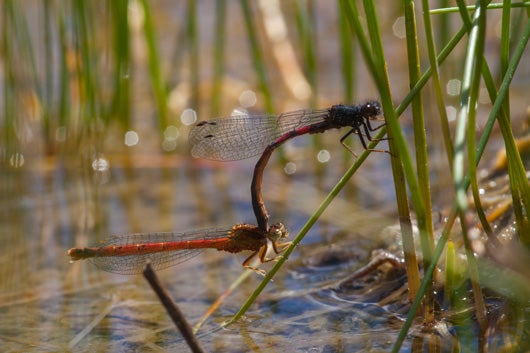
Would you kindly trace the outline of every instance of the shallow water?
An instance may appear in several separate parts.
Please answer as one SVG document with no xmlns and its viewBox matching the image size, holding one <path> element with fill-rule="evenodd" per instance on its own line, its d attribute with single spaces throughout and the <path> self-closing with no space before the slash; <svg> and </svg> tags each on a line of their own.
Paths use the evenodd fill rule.
<svg viewBox="0 0 530 353">
<path fill-rule="evenodd" d="M 163 153 L 148 73 L 137 69 L 131 103 L 132 126 L 140 137 L 140 144 L 125 148 L 123 131 L 114 125 L 95 138 L 85 136 L 79 141 L 55 141 L 58 151 L 44 151 L 39 119 L 24 121 L 23 132 L 33 137 L 14 154 L 8 155 L 3 140 L 0 144 L 0 344 L 3 352 L 74 352 L 187 351 L 186 345 L 142 276 L 122 276 L 102 272 L 86 260 L 69 264 L 67 249 L 96 244 L 111 235 L 144 232 L 177 231 L 215 227 L 230 227 L 238 222 L 254 223 L 249 190 L 255 158 L 239 162 L 217 163 L 192 159 L 187 150 L 186 131 L 181 131 L 177 151 Z M 244 319 L 222 330 L 219 325 L 233 316 L 262 279 L 252 272 L 222 304 L 199 331 L 199 339 L 208 351 L 257 352 L 299 351 L 316 352 L 388 351 L 394 343 L 409 305 L 398 299 L 386 305 L 376 304 L 391 293 L 402 294 L 402 273 L 374 274 L 345 287 L 336 285 L 370 260 L 372 250 L 394 245 L 381 230 L 396 223 L 393 183 L 388 154 L 375 152 L 352 178 L 245 315 Z M 313 148 L 311 136 L 300 138 L 287 146 L 282 162 L 276 154 L 265 172 L 264 197 L 273 222 L 283 221 L 294 237 L 354 159 L 337 142 L 345 131 L 335 131 L 319 136 L 322 147 L 331 152 L 329 163 L 316 162 L 319 148 Z M 186 262 L 158 273 L 191 325 L 195 323 L 244 271 L 241 264 L 248 254 L 230 254 L 208 250 Z M 342 92 L 336 8 L 315 1 L 319 55 L 318 80 L 318 108 L 341 103 Z M 257 87 L 251 55 L 247 53 L 244 23 L 233 2 L 226 52 L 246 53 L 226 61 L 221 112 L 226 115 L 240 104 L 240 94 Z M 398 103 L 408 91 L 405 41 L 391 33 L 402 10 L 380 7 L 394 100 Z M 453 202 L 452 182 L 442 145 L 438 122 L 428 122 L 427 128 L 434 207 L 438 213 Z M 200 121 L 211 117 L 206 114 L 212 77 L 211 49 L 214 45 L 213 11 L 201 6 L 201 68 L 200 89 L 202 96 Z M 156 9 L 157 26 L 163 61 L 168 63 L 169 49 L 176 50 L 174 36 L 184 12 L 171 2 Z M 528 69 L 524 58 L 511 95 L 514 128 L 519 128 L 527 105 Z M 280 74 L 271 76 L 276 112 L 309 107 L 309 102 L 289 94 Z M 355 79 L 361 101 L 378 96 L 361 63 Z M 451 351 L 453 330 L 441 321 L 434 339 L 441 351 Z M 173 93 L 185 95 L 172 111 L 174 121 L 190 103 L 190 92 L 176 82 Z M 420 347 L 426 335 L 416 325 L 401 350 L 410 351 L 412 346 Z M 410 114 L 406 113 L 399 121 L 412 146 Z M 145 67 L 145 52 L 135 47 L 133 64 Z M 425 98 L 426 117 L 436 119 L 435 104 Z M 482 102 L 477 131 L 482 128 L 489 104 Z M 289 176 L 284 169 L 286 160 L 296 164 L 296 172 Z M 502 347 L 505 342 L 492 335 L 490 347 Z M 498 138 L 488 146 L 494 151 L 503 144 Z M 260 95 L 255 112 L 265 112 Z M 131 41 L 143 42 L 139 31 Z M 354 151 L 362 148 L 352 137 Z M 491 300 L 492 312 L 501 306 Z M 491 161 L 485 158 L 482 167 L 487 167 Z M 473 336 L 467 347 L 474 347 Z M 30 27 L 40 22 L 29 20 Z"/>
<path fill-rule="evenodd" d="M 240 222 L 254 223 L 248 188 L 254 160 L 229 163 L 214 163 L 195 160 L 185 155 L 147 154 L 130 153 L 104 156 L 108 168 L 102 168 L 86 159 L 68 158 L 61 160 L 27 157 L 24 166 L 7 170 L 2 174 L 1 253 L 0 294 L 3 320 L 0 329 L 4 351 L 32 350 L 39 351 L 117 351 L 169 349 L 184 344 L 142 276 L 119 276 L 100 271 L 89 262 L 68 263 L 67 248 L 94 244 L 110 235 L 140 232 L 177 231 L 213 227 L 227 227 Z M 392 221 L 373 207 L 390 197 L 374 184 L 365 182 L 369 174 L 389 175 L 388 171 L 378 170 L 387 154 L 374 154 L 370 159 L 376 162 L 352 180 L 346 192 L 341 194 L 309 234 L 248 313 L 245 321 L 200 338 L 208 350 L 218 350 L 238 347 L 245 352 L 251 344 L 270 352 L 286 345 L 307 349 L 337 344 L 351 347 L 365 341 L 365 335 L 349 336 L 354 327 L 373 326 L 365 319 L 353 319 L 351 303 L 331 304 L 316 298 L 311 292 L 345 275 L 369 259 L 370 250 L 382 244 L 376 236 L 379 230 Z M 294 236 L 346 166 L 340 144 L 333 160 L 323 166 L 320 180 L 313 177 L 312 169 L 317 164 L 310 159 L 300 162 L 297 173 L 288 178 L 279 167 L 268 167 L 265 178 L 265 198 L 273 221 L 283 221 Z M 194 323 L 243 271 L 241 263 L 247 254 L 235 255 L 209 250 L 180 265 L 160 272 L 163 282 L 190 321 Z M 259 283 L 261 277 L 252 273 L 209 320 L 202 332 L 208 332 L 235 313 L 243 301 Z M 316 265 L 322 252 L 336 249 L 343 253 L 338 260 Z M 310 332 L 319 332 L 313 343 L 302 337 Z M 329 329 L 313 331 L 322 324 L 323 319 Z M 351 199 L 355 199 L 366 207 L 352 206 Z"/>
</svg>

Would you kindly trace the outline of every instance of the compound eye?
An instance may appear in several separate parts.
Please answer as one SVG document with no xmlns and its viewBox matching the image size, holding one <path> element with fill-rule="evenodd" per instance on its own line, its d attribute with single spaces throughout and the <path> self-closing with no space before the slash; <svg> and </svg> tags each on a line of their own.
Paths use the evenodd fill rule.
<svg viewBox="0 0 530 353">
<path fill-rule="evenodd" d="M 285 227 L 282 223 L 279 223 L 272 225 L 269 231 L 272 234 L 278 239 L 285 238 L 288 236 L 288 233 Z"/>
</svg>

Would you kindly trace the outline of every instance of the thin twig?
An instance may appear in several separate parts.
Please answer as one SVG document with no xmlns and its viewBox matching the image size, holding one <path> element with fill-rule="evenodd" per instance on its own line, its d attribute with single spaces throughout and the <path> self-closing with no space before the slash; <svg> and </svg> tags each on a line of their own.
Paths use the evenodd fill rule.
<svg viewBox="0 0 530 353">
<path fill-rule="evenodd" d="M 201 347 L 199 342 L 193 333 L 192 329 L 182 313 L 167 292 L 160 282 L 156 274 L 152 268 L 150 262 L 147 262 L 146 266 L 143 272 L 144 276 L 151 286 L 155 293 L 156 293 L 167 312 L 185 339 L 192 352 L 199 353 L 207 352 Z"/>
</svg>

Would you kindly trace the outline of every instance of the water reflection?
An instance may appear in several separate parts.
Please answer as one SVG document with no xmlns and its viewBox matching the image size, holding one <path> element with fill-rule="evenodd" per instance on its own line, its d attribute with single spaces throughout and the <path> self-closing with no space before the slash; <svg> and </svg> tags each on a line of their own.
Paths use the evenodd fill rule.
<svg viewBox="0 0 530 353">
<path fill-rule="evenodd" d="M 143 347 L 151 341 L 145 334 L 163 341 L 166 348 L 178 343 L 173 328 L 142 278 L 109 275 L 83 263 L 70 264 L 65 252 L 69 247 L 93 244 L 113 234 L 156 231 L 184 230 L 217 226 L 230 226 L 241 221 L 252 222 L 253 216 L 248 189 L 253 160 L 223 164 L 206 162 L 176 155 L 142 153 L 128 149 L 122 154 L 99 155 L 95 158 L 39 159 L 2 173 L 2 204 L 0 238 L 0 295 L 3 317 L 0 327 L 3 336 L 15 336 L 24 343 L 10 342 L 10 347 L 24 349 L 28 344 L 63 352 L 69 343 L 79 341 L 75 349 L 98 346 L 102 350 L 117 349 L 123 345 Z M 221 294 L 242 271 L 241 264 L 245 256 L 207 251 L 195 259 L 161 273 L 163 279 L 178 302 L 192 320 L 203 314 L 209 302 Z M 266 199 L 274 220 L 284 221 L 294 234 L 324 196 L 315 193 L 315 185 L 309 181 L 290 182 L 281 169 L 273 167 L 267 171 L 264 188 Z M 360 229 L 369 222 L 370 217 L 364 217 L 366 222 L 357 222 L 351 217 L 340 217 L 341 213 L 362 217 L 361 209 L 351 210 L 351 203 L 338 200 L 307 239 L 308 243 L 318 243 L 332 228 Z M 262 278 L 252 276 L 226 303 L 225 309 L 231 314 Z M 278 277 L 272 286 L 280 288 L 296 287 L 297 278 Z M 316 162 L 307 159 L 298 166 L 301 177 L 311 175 Z M 259 308 L 253 315 L 267 317 L 266 308 Z M 328 185 L 340 173 L 330 169 Z M 205 339 L 215 345 L 217 335 Z M 39 327 L 39 333 L 24 328 Z M 270 330 L 269 324 L 266 320 L 263 329 Z M 239 334 L 231 338 L 240 343 Z M 52 343 L 40 345 L 40 341 Z"/>
</svg>

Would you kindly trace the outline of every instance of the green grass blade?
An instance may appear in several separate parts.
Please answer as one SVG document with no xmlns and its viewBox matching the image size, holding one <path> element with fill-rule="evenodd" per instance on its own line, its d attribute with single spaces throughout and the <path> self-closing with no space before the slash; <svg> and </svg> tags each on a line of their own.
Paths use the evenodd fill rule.
<svg viewBox="0 0 530 353">
<path fill-rule="evenodd" d="M 187 34 L 189 42 L 190 58 L 191 84 L 191 100 L 190 104 L 199 114 L 200 102 L 199 61 L 199 36 L 197 22 L 197 0 L 188 0 L 188 13 Z"/>
<path fill-rule="evenodd" d="M 147 48 L 150 76 L 158 111 L 158 122 L 160 131 L 164 130 L 168 124 L 167 94 L 164 79 L 163 81 L 160 65 L 160 61 L 155 38 L 156 37 L 154 24 L 150 8 L 150 4 L 148 0 L 141 0 L 141 3 L 144 14 L 144 27 L 143 27 Z"/>
<path fill-rule="evenodd" d="M 44 30 L 43 29 L 44 35 L 43 41 L 45 46 L 44 51 L 44 64 L 45 68 L 44 77 L 44 82 L 42 85 L 42 90 L 41 99 L 44 108 L 43 115 L 43 131 L 45 142 L 49 151 L 52 147 L 50 146 L 55 143 L 51 132 L 52 126 L 50 110 L 51 110 L 53 98 L 53 77 L 54 73 L 53 68 L 53 54 L 52 50 L 53 46 L 52 35 L 52 26 L 53 8 L 51 5 L 51 1 L 44 1 L 43 4 Z"/>
<path fill-rule="evenodd" d="M 472 27 L 469 38 L 470 45 L 468 50 L 472 50 L 473 61 L 472 66 L 472 71 L 469 76 L 469 81 L 463 80 L 463 90 L 469 92 L 468 105 L 466 109 L 468 112 L 469 125 L 467 131 L 468 155 L 468 174 L 470 178 L 470 183 L 477 211 L 481 220 L 487 225 L 486 218 L 481 206 L 476 171 L 476 165 L 474 162 L 476 159 L 475 146 L 476 134 L 475 130 L 476 122 L 476 108 L 478 104 L 480 86 L 481 70 L 484 58 L 484 49 L 486 33 L 486 13 L 487 1 L 482 1 L 478 3 L 474 23 L 476 18 L 476 26 Z M 468 269 L 473 289 L 477 319 L 480 328 L 483 334 L 487 327 L 486 309 L 481 287 L 479 282 L 478 267 L 468 234 L 465 227 L 463 227 L 463 235 L 468 263 Z M 462 225 L 464 225 L 465 219 L 464 210 L 461 209 L 460 217 Z M 480 338 L 485 335 L 479 334 Z M 459 203 L 459 199 L 457 196 L 457 202 Z"/>
<path fill-rule="evenodd" d="M 315 28 L 314 5 L 312 1 L 311 1 L 304 7 L 300 0 L 296 0 L 294 3 L 295 7 L 295 17 L 302 46 L 302 50 L 305 61 L 305 73 L 312 90 L 312 94 L 310 98 L 310 106 L 315 109 L 316 105 L 316 100 L 318 91 L 317 82 L 317 68 L 316 45 L 316 38 L 312 30 Z"/>
<path fill-rule="evenodd" d="M 476 59 L 476 72 L 472 82 L 470 91 L 469 122 L 469 127 L 467 135 L 468 145 L 468 161 L 476 161 L 476 134 L 475 130 L 476 122 L 476 108 L 478 104 L 481 74 L 477 69 L 485 65 L 484 54 L 484 48 L 486 24 L 486 7 L 484 3 L 480 8 L 481 14 L 478 18 L 479 20 L 477 40 Z M 469 163 L 468 173 L 474 202 L 476 211 L 483 228 L 488 235 L 493 239 L 493 233 L 487 219 L 481 203 L 477 177 L 477 169 L 475 163 Z M 470 36 L 470 41 L 474 38 Z"/>
<path fill-rule="evenodd" d="M 72 105 L 70 91 L 71 91 L 67 61 L 68 49 L 66 24 L 65 23 L 65 14 L 62 8 L 57 10 L 58 31 L 59 43 L 60 77 L 59 94 L 58 125 L 68 131 L 71 120 L 66 117 L 71 116 L 71 107 Z"/>
<path fill-rule="evenodd" d="M 251 54 L 253 59 L 254 69 L 258 76 L 259 86 L 263 96 L 265 107 L 267 112 L 273 112 L 273 107 L 271 91 L 267 79 L 263 54 L 260 48 L 252 17 L 252 14 L 249 2 L 245 0 L 240 0 L 240 4 L 242 8 L 246 27 L 248 36 L 249 44 L 251 48 Z"/>
<path fill-rule="evenodd" d="M 412 109 L 414 133 L 416 156 L 416 167 L 418 175 L 418 180 L 422 198 L 426 209 L 425 216 L 425 220 L 421 222 L 426 225 L 426 234 L 429 236 L 421 241 L 422 251 L 424 255 L 425 267 L 427 267 L 431 258 L 434 246 L 433 226 L 431 208 L 432 210 L 430 190 L 425 122 L 425 118 L 423 108 L 423 99 L 420 91 L 414 98 L 412 102 Z M 412 85 L 417 83 L 421 74 L 420 70 L 419 47 L 416 25 L 414 1 L 405 1 L 405 18 L 407 46 L 409 70 L 409 80 Z M 424 311 L 426 314 L 424 319 L 428 322 L 434 321 L 433 299 L 432 286 L 426 291 L 426 297 L 424 302 L 426 307 Z M 414 290 L 411 294 L 416 295 L 419 284 L 419 273 L 417 273 L 414 282 L 408 281 L 414 284 Z M 433 51 L 432 56 L 434 63 L 433 77 L 437 77 L 436 53 Z M 408 246 L 414 246 L 413 239 L 409 239 L 413 242 Z"/>
<path fill-rule="evenodd" d="M 442 129 L 443 141 L 444 141 L 447 158 L 452 174 L 452 163 L 454 156 L 454 147 L 452 142 L 448 116 L 446 110 L 446 104 L 444 98 L 438 64 L 436 58 L 436 46 L 434 36 L 435 38 L 430 14 L 429 3 L 427 0 L 422 0 L 423 14 L 423 19 L 425 27 L 425 32 L 427 48 L 429 60 L 432 70 L 432 82 L 436 103 Z M 445 43 L 448 31 L 447 24 L 447 20 L 442 20 L 440 34 L 441 32 L 441 41 Z"/>
<path fill-rule="evenodd" d="M 214 56 L 213 78 L 211 99 L 210 112 L 210 116 L 214 117 L 219 115 L 222 89 L 223 71 L 225 60 L 224 49 L 226 45 L 226 36 L 225 38 L 227 5 L 226 0 L 216 0 L 216 12 L 215 31 L 214 35 L 215 39 Z"/>
<path fill-rule="evenodd" d="M 348 24 L 346 16 L 339 6 L 338 12 L 341 58 L 342 82 L 343 84 L 344 98 L 346 102 L 352 102 L 355 96 L 355 84 L 354 79 L 356 75 L 356 53 L 355 36 L 351 34 Z"/>
<path fill-rule="evenodd" d="M 470 87 L 474 70 L 474 66 L 476 58 L 476 40 L 469 39 L 468 46 L 464 63 L 464 71 L 462 81 L 462 93 L 460 97 L 460 105 L 457 117 L 457 123 L 455 133 L 455 154 L 453 162 L 453 177 L 457 203 L 460 210 L 465 211 L 467 207 L 466 191 L 464 183 L 465 167 L 465 155 L 466 133 L 468 126 L 469 107 L 472 103 L 469 101 Z M 478 30 L 478 18 L 479 14 L 477 10 L 475 14 L 470 30 L 470 37 L 476 37 Z"/>
<path fill-rule="evenodd" d="M 77 72 L 79 79 L 79 92 L 84 92 L 80 98 L 81 102 L 81 111 L 80 109 L 81 118 L 86 127 L 94 123 L 98 116 L 96 100 L 97 80 L 97 61 L 95 57 L 96 53 L 95 47 L 93 41 L 96 36 L 94 34 L 92 13 L 89 4 L 85 1 L 74 1 L 72 9 L 75 21 L 73 22 L 76 30 L 76 40 L 79 47 L 81 61 L 77 61 Z"/>
<path fill-rule="evenodd" d="M 430 10 L 430 14 L 446 14 L 461 11 L 462 7 L 443 7 L 438 9 L 434 9 Z M 526 1 L 522 2 L 511 3 L 510 8 L 530 8 L 530 2 Z M 504 2 L 499 2 L 497 3 L 488 4 L 487 7 L 488 10 L 500 9 L 504 9 Z M 464 10 L 469 11 L 474 11 L 477 7 L 474 5 L 468 5 L 463 7 Z"/>
<path fill-rule="evenodd" d="M 1 61 L 3 65 L 4 83 L 3 96 L 4 118 L 4 127 L 2 130 L 2 139 L 5 150 L 3 153 L 1 162 L 5 164 L 16 149 L 15 142 L 15 117 L 16 117 L 14 100 L 15 102 L 15 76 L 13 70 L 14 63 L 13 50 L 13 44 L 9 34 L 13 30 L 9 27 L 12 21 L 12 9 L 13 5 L 12 1 L 5 1 L 2 5 L 2 52 L 3 60 Z"/>
<path fill-rule="evenodd" d="M 128 5 L 128 0 L 116 0 L 110 2 L 109 6 L 111 10 L 114 39 L 114 94 L 112 101 L 111 114 L 109 114 L 109 119 L 112 115 L 126 130 L 130 129 L 131 122 L 130 101 L 131 90 L 130 69 L 131 66 L 129 24 Z"/>
</svg>

